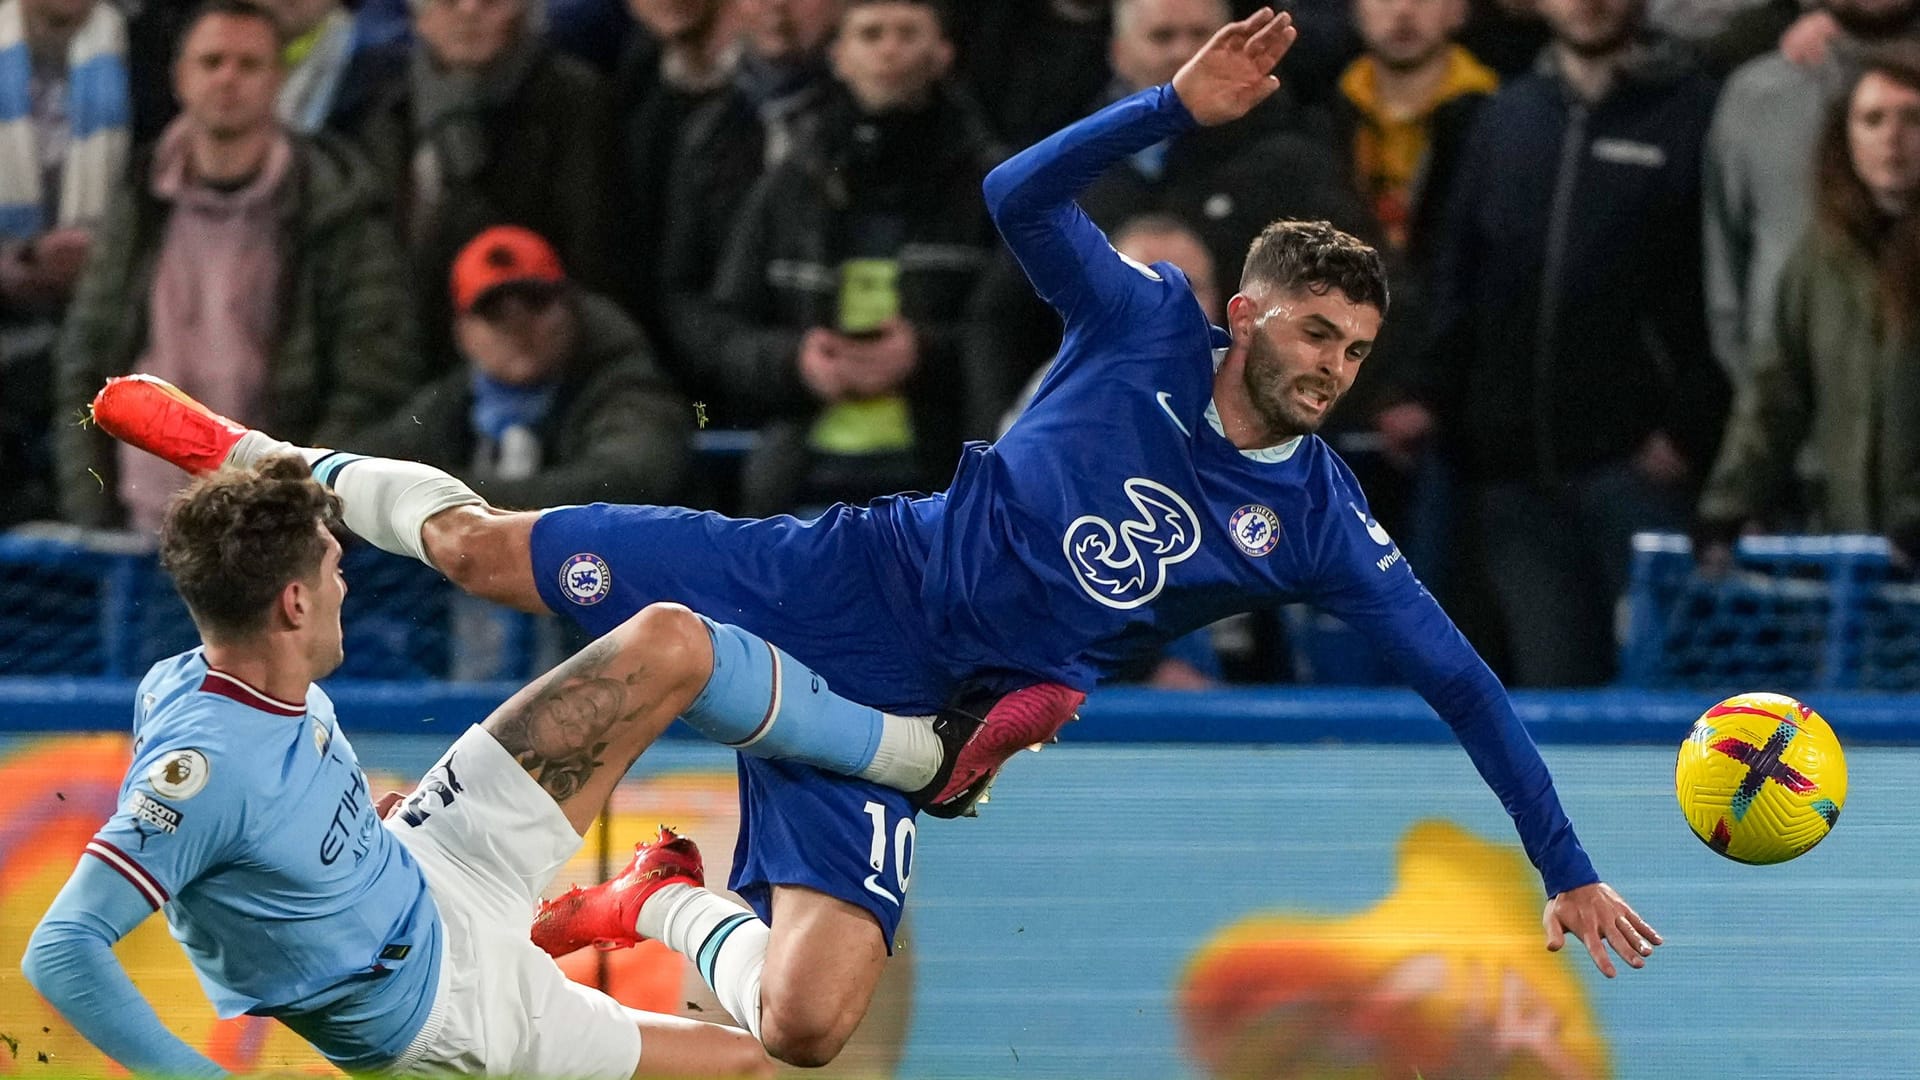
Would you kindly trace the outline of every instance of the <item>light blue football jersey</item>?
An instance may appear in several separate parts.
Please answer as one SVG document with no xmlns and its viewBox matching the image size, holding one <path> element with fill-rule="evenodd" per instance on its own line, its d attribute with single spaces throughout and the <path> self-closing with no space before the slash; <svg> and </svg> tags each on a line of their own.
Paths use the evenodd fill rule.
<svg viewBox="0 0 1920 1080">
<path fill-rule="evenodd" d="M 209 666 L 200 648 L 155 664 L 140 685 L 136 705 L 134 754 L 116 813 L 85 848 L 137 887 L 169 923 L 221 1017 L 251 1014 L 277 1017 L 345 1069 L 372 1069 L 398 1058 L 422 1027 L 433 1005 L 442 948 L 442 923 L 419 865 L 378 819 L 366 778 L 323 690 L 312 686 L 304 703 L 283 702 Z"/>
</svg>

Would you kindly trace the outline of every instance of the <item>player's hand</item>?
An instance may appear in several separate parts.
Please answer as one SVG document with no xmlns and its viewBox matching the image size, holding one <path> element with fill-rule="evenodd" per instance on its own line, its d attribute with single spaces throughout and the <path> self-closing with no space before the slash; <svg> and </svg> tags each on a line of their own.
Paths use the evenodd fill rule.
<svg viewBox="0 0 1920 1080">
<path fill-rule="evenodd" d="M 1593 961 L 1604 976 L 1612 979 L 1618 973 L 1606 950 L 1608 946 L 1633 968 L 1641 968 L 1656 946 L 1664 943 L 1662 937 L 1633 910 L 1616 891 L 1602 881 L 1566 891 L 1555 896 L 1547 903 L 1543 916 L 1548 951 L 1557 952 L 1563 948 L 1569 933 L 1585 944 Z"/>
<path fill-rule="evenodd" d="M 399 792 L 388 792 L 381 797 L 375 806 L 377 818 L 384 820 L 388 817 L 405 796 Z"/>
<path fill-rule="evenodd" d="M 1263 8 L 1252 15 L 1221 28 L 1175 75 L 1171 84 L 1180 101 L 1203 127 L 1223 124 L 1243 116 L 1279 89 L 1279 80 L 1271 73 L 1297 37 L 1290 15 Z"/>
</svg>

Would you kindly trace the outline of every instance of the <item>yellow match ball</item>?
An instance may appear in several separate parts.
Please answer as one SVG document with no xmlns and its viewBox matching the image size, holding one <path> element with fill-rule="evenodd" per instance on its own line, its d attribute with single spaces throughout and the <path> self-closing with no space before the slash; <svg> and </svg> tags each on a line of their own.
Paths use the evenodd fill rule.
<svg viewBox="0 0 1920 1080">
<path fill-rule="evenodd" d="M 1780 694 L 1754 693 L 1729 698 L 1703 713 L 1681 746 L 1676 766 L 1677 800 L 1693 832 L 1715 852 L 1744 864 L 1770 864 L 1790 860 L 1812 848 L 1829 833 L 1845 802 L 1848 777 L 1842 747 L 1828 723 L 1807 705 Z"/>
</svg>

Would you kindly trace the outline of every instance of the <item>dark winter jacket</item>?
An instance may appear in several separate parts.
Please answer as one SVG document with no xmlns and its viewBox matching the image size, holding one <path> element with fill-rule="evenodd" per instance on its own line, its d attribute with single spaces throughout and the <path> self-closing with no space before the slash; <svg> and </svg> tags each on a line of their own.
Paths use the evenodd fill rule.
<svg viewBox="0 0 1920 1080">
<path fill-rule="evenodd" d="M 403 70 L 350 134 L 361 142 L 399 195 L 398 218 L 412 260 L 415 290 L 426 341 L 433 355 L 446 355 L 445 328 L 450 325 L 448 273 L 455 255 L 468 240 L 493 224 L 516 224 L 537 232 L 554 246 L 570 278 L 591 289 L 612 293 L 620 284 L 614 257 L 618 218 L 611 192 L 615 141 L 610 90 L 602 77 L 581 62 L 538 45 L 538 52 L 510 97 L 484 114 L 486 145 L 477 151 L 484 162 L 472 176 L 443 176 L 439 203 L 427 217 L 416 196 L 413 169 L 418 143 L 414 131 L 412 83 Z M 464 157 L 477 148 L 462 147 Z"/>
<path fill-rule="evenodd" d="M 1653 432 L 1666 432 L 1699 472 L 1709 464 L 1726 416 L 1727 384 L 1709 349 L 1702 296 L 1700 248 L 1701 153 L 1714 101 L 1714 85 L 1675 50 L 1649 46 L 1597 104 L 1581 102 L 1562 81 L 1549 51 L 1540 70 L 1506 86 L 1484 107 L 1468 140 L 1434 271 L 1433 330 L 1419 376 L 1463 436 L 1474 475 L 1483 480 L 1530 478 L 1542 483 L 1629 458 Z"/>
<path fill-rule="evenodd" d="M 402 255 L 393 237 L 385 190 L 360 154 L 342 142 L 324 135 L 311 138 L 293 137 L 293 171 L 279 193 L 283 268 L 281 324 L 271 352 L 267 414 L 259 425 L 276 437 L 302 444 L 345 445 L 362 429 L 383 419 L 429 376 L 420 354 Z M 105 434 L 67 421 L 86 405 L 108 376 L 128 373 L 147 345 L 149 300 L 172 205 L 151 194 L 151 149 L 135 157 L 132 183 L 123 186 L 110 208 L 66 319 L 59 348 L 55 442 L 63 518 L 96 527 L 119 524 L 114 443 Z"/>
<path fill-rule="evenodd" d="M 782 92 L 760 103 L 741 84 L 751 82 L 751 59 L 744 60 L 735 86 L 693 108 L 680 125 L 665 181 L 667 185 L 657 225 L 662 250 L 648 256 L 658 260 L 659 296 L 654 299 L 655 314 L 661 324 L 666 364 L 676 377 L 685 377 L 689 357 L 697 357 L 708 348 L 706 312 L 709 296 L 734 228 L 757 180 L 798 147 L 811 146 L 817 139 L 821 114 L 830 98 L 827 75 L 803 69 Z"/>
<path fill-rule="evenodd" d="M 1085 190 L 1077 202 L 1102 228 L 1116 229 L 1129 218 L 1148 212 L 1169 213 L 1192 225 L 1215 260 L 1217 281 L 1236 283 L 1250 241 L 1276 218 L 1322 219 L 1370 241 L 1376 240 L 1370 213 L 1349 184 L 1346 170 L 1334 152 L 1326 113 L 1275 97 L 1236 123 L 1196 129 L 1168 145 L 1159 175 L 1147 176 L 1131 161 L 1114 166 Z"/>
<path fill-rule="evenodd" d="M 844 99 L 823 116 L 820 141 L 761 178 L 749 197 L 720 267 L 710 305 L 688 316 L 698 320 L 698 354 L 686 357 L 696 396 L 718 402 L 713 419 L 724 425 L 760 426 L 771 421 L 803 426 L 819 415 L 820 403 L 802 383 L 797 362 L 803 336 L 811 327 L 838 328 L 845 230 L 856 209 L 886 208 L 905 217 L 904 236 L 893 257 L 898 263 L 899 315 L 915 328 L 919 360 L 906 391 L 914 434 L 918 486 L 939 486 L 949 478 L 962 441 L 956 403 L 966 378 L 965 324 L 970 299 L 995 242 L 979 188 L 998 151 L 975 111 L 964 99 L 948 94 L 911 124 L 894 120 L 877 126 Z"/>
<path fill-rule="evenodd" d="M 350 444 L 356 452 L 425 462 L 460 477 L 496 507 L 531 508 L 595 502 L 666 503 L 678 501 L 689 462 L 693 414 L 658 369 L 640 329 L 610 299 L 586 292 L 574 298 L 580 323 L 575 346 L 554 401 L 538 431 L 540 467 L 528 478 L 504 478 L 497 474 L 494 450 L 474 431 L 472 380 L 465 365 L 426 387 L 387 421 Z"/>
</svg>

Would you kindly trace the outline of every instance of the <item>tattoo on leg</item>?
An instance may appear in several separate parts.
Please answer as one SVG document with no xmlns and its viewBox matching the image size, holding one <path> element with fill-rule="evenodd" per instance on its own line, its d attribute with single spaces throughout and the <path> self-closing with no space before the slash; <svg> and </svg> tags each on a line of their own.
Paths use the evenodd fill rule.
<svg viewBox="0 0 1920 1080">
<path fill-rule="evenodd" d="M 611 641 L 600 638 L 554 670 L 547 683 L 524 704 L 497 714 L 487 726 L 499 742 L 555 800 L 563 802 L 580 791 L 603 763 L 601 755 L 611 743 L 606 733 L 622 722 L 633 719 L 648 708 L 652 701 L 634 696 L 644 668 L 617 679 L 604 674 L 619 650 Z"/>
</svg>

